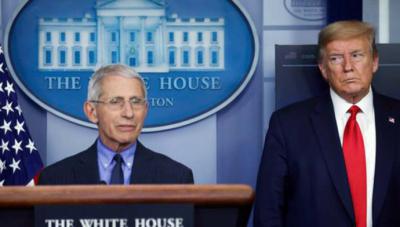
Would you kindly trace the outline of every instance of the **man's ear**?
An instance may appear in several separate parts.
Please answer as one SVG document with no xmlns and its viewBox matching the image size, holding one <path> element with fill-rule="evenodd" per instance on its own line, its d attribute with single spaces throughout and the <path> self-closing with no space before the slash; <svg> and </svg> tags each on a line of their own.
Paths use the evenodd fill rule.
<svg viewBox="0 0 400 227">
<path fill-rule="evenodd" d="M 379 58 L 377 54 L 375 54 L 377 55 L 373 57 L 373 73 L 374 73 L 378 70 L 379 64 Z"/>
<path fill-rule="evenodd" d="M 95 124 L 99 123 L 98 122 L 97 114 L 96 111 L 95 104 L 87 101 L 84 103 L 84 107 L 83 107 L 85 114 L 90 121 Z"/>
<path fill-rule="evenodd" d="M 327 76 L 326 67 L 324 64 L 325 63 L 320 62 L 318 65 L 320 71 L 323 77 L 326 81 L 328 80 Z"/>
</svg>

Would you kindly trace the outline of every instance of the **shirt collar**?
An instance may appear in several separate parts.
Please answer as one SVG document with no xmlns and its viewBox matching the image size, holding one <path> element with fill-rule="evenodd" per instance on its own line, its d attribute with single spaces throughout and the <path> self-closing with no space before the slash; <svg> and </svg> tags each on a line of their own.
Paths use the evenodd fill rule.
<svg viewBox="0 0 400 227">
<path fill-rule="evenodd" d="M 112 150 L 108 147 L 104 145 L 100 138 L 98 138 L 97 143 L 97 145 L 98 157 L 103 166 L 107 168 L 111 164 L 116 153 L 116 152 Z M 136 149 L 137 145 L 137 141 L 135 143 L 125 149 L 119 153 L 122 157 L 125 165 L 131 168 L 133 163 L 133 159 Z"/>
<path fill-rule="evenodd" d="M 347 114 L 348 109 L 354 104 L 347 101 L 341 97 L 331 88 L 330 89 L 330 94 L 334 108 L 336 118 L 337 117 L 341 117 Z M 355 103 L 361 110 L 366 115 L 367 119 L 372 120 L 373 116 L 373 93 L 371 90 L 371 86 L 366 96 L 361 99 L 358 103 Z"/>
</svg>

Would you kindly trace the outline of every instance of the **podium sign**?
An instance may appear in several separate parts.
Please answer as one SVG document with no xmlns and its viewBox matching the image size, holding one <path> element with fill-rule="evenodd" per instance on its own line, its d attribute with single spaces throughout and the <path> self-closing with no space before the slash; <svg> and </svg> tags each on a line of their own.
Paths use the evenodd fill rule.
<svg viewBox="0 0 400 227">
<path fill-rule="evenodd" d="M 43 205 L 35 206 L 35 227 L 93 227 L 97 226 L 108 227 L 193 227 L 193 205 L 187 204 L 101 204 L 95 205 Z"/>
<path fill-rule="evenodd" d="M 0 190 L 0 226 L 15 227 L 32 227 L 36 226 L 45 227 L 79 227 L 83 226 L 100 227 L 134 227 L 149 226 L 153 227 L 160 226 L 170 227 L 174 226 L 215 227 L 227 226 L 232 227 L 246 227 L 254 198 L 254 191 L 248 185 L 237 185 L 231 184 L 229 185 L 108 185 L 72 185 L 24 187 L 20 186 L 12 187 L 5 187 Z"/>
</svg>

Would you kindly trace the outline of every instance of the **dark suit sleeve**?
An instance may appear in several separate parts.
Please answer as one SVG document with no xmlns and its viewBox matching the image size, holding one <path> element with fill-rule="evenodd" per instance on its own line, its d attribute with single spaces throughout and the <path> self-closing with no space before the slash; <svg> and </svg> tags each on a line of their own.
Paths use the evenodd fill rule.
<svg viewBox="0 0 400 227">
<path fill-rule="evenodd" d="M 39 176 L 38 181 L 38 185 L 47 185 L 51 184 L 48 182 L 50 181 L 48 176 L 46 172 L 42 171 Z"/>
<path fill-rule="evenodd" d="M 173 160 L 169 158 L 164 157 L 163 160 L 164 160 L 166 165 L 161 169 L 159 170 L 163 172 L 156 178 L 159 182 L 157 183 L 178 184 L 194 184 L 194 180 L 192 170 L 186 166 Z"/>
<path fill-rule="evenodd" d="M 192 170 L 188 168 L 187 168 L 186 172 L 185 170 L 182 178 L 182 183 L 185 184 L 194 184 L 194 180 Z"/>
<path fill-rule="evenodd" d="M 285 196 L 287 189 L 288 168 L 287 167 L 287 154 L 285 146 L 285 142 L 278 114 L 274 113 L 271 118 L 269 128 L 265 140 L 264 148 L 258 174 L 256 193 L 254 217 L 254 223 L 255 227 L 277 227 L 284 226 L 285 222 L 284 220 L 286 207 L 286 200 Z"/>
<path fill-rule="evenodd" d="M 55 185 L 62 184 L 64 177 L 60 175 L 58 176 L 55 174 L 53 174 L 57 172 L 54 172 L 54 167 L 47 168 L 43 169 L 39 176 L 38 181 L 38 185 Z"/>
<path fill-rule="evenodd" d="M 68 170 L 64 168 L 59 168 L 59 166 L 57 165 L 53 165 L 47 167 L 43 169 L 39 175 L 38 181 L 38 185 L 60 185 L 71 184 L 71 177 L 68 176 Z"/>
</svg>

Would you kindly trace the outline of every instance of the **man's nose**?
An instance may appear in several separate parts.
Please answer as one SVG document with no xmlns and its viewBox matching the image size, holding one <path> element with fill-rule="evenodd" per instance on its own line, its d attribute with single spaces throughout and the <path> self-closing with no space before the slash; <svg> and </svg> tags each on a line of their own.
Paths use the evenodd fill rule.
<svg viewBox="0 0 400 227">
<path fill-rule="evenodd" d="M 353 71 L 353 60 L 352 62 L 351 56 L 347 55 L 344 55 L 343 64 L 344 70 L 345 72 L 349 72 Z"/>
<path fill-rule="evenodd" d="M 134 114 L 133 106 L 132 105 L 129 101 L 125 101 L 124 104 L 122 111 L 122 116 L 126 117 L 127 118 L 133 118 Z"/>
</svg>

